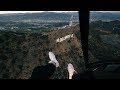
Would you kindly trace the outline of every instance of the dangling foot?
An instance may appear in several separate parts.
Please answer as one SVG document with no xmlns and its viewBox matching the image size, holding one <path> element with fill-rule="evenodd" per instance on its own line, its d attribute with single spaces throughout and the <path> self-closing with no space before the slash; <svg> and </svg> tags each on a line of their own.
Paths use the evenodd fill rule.
<svg viewBox="0 0 120 90">
<path fill-rule="evenodd" d="M 55 65 L 57 67 L 59 67 L 59 63 L 56 59 L 55 55 L 51 52 L 49 52 L 49 57 L 50 59 L 49 63 L 51 63 Z"/>
<path fill-rule="evenodd" d="M 69 62 L 68 67 L 69 79 L 72 79 L 73 74 L 76 73 L 77 73 L 74 69 L 73 65 L 70 63 Z"/>
</svg>

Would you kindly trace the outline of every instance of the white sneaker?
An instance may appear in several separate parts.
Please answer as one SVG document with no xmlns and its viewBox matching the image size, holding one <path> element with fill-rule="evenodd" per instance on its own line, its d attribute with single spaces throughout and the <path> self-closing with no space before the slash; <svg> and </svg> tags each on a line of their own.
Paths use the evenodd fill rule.
<svg viewBox="0 0 120 90">
<path fill-rule="evenodd" d="M 73 65 L 70 63 L 69 62 L 68 67 L 69 79 L 72 79 L 73 74 L 76 73 L 77 73 L 74 69 Z"/>
<path fill-rule="evenodd" d="M 56 59 L 55 55 L 51 52 L 49 52 L 49 56 L 50 60 L 49 63 L 51 63 L 55 64 L 56 67 L 59 67 L 59 63 Z"/>
</svg>

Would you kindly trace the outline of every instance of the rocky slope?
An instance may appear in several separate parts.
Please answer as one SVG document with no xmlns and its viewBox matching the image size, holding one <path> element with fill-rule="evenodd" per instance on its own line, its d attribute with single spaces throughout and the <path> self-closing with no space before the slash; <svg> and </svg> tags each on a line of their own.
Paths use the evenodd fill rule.
<svg viewBox="0 0 120 90">
<path fill-rule="evenodd" d="M 77 71 L 79 72 L 83 72 L 85 68 L 84 65 L 84 63 L 82 51 L 80 41 L 80 33 L 79 26 L 75 26 L 73 27 L 56 30 L 52 30 L 48 32 L 36 33 L 25 33 L 7 32 L 1 31 L 0 34 L 0 78 L 3 79 L 29 79 L 34 68 L 41 65 L 46 65 L 48 62 L 49 61 L 48 52 L 51 51 L 56 55 L 56 57 L 60 64 L 60 67 L 57 68 L 57 70 L 51 78 L 53 79 L 57 78 L 58 79 L 64 79 L 68 77 L 67 69 L 67 65 L 68 63 L 72 63 Z M 59 38 L 60 38 L 65 36 L 69 34 L 74 34 L 74 37 L 69 39 L 67 39 L 60 43 L 56 43 L 56 39 Z"/>
<path fill-rule="evenodd" d="M 92 63 L 93 62 L 109 60 L 119 60 L 120 56 L 120 43 L 119 45 L 120 41 L 120 31 L 119 27 L 120 21 L 116 20 L 108 22 L 98 21 L 90 23 L 89 38 L 88 42 L 89 44 L 89 59 Z M 101 23 L 104 25 L 99 24 Z"/>
</svg>

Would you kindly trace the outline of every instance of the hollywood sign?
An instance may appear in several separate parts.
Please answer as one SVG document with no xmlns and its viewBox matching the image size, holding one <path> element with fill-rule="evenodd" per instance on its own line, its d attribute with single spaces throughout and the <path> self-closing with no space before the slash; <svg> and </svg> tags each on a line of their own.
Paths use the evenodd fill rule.
<svg viewBox="0 0 120 90">
<path fill-rule="evenodd" d="M 69 38 L 73 38 L 73 34 L 68 34 L 70 35 L 67 35 L 64 37 L 56 39 L 56 43 L 59 42 L 61 42 Z"/>
</svg>

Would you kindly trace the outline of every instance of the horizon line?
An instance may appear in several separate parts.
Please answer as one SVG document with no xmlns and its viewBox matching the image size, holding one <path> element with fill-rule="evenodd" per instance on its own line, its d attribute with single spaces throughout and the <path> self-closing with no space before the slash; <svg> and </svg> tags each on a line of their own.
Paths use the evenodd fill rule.
<svg viewBox="0 0 120 90">
<path fill-rule="evenodd" d="M 23 13 L 36 13 L 49 12 L 61 13 L 66 12 L 64 13 L 71 12 L 79 12 L 77 11 L 0 11 L 0 14 L 10 14 Z"/>
</svg>

